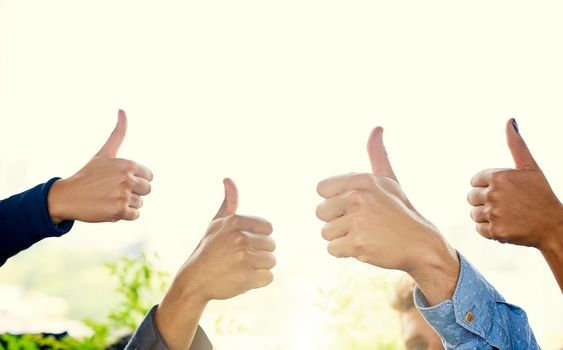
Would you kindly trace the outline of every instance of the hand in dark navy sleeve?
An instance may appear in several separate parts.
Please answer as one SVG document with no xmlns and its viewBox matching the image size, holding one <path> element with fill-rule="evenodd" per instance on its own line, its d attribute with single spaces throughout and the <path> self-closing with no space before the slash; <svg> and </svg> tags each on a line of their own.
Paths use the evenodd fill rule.
<svg viewBox="0 0 563 350">
<path fill-rule="evenodd" d="M 30 190 L 0 201 L 0 266 L 10 257 L 27 248 L 44 238 L 61 236 L 70 230 L 74 221 L 94 222 L 113 222 L 121 220 L 136 220 L 140 214 L 140 209 L 143 205 L 143 196 L 150 194 L 153 175 L 150 169 L 130 160 L 117 158 L 117 154 L 126 134 L 127 128 L 127 118 L 125 112 L 120 110 L 115 128 L 103 146 L 88 163 L 73 176 L 63 179 L 55 178 Z"/>
</svg>

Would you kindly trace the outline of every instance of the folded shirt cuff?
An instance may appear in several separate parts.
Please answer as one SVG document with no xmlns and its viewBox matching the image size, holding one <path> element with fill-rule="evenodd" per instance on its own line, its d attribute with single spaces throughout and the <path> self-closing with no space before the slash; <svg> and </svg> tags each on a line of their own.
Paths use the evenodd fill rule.
<svg viewBox="0 0 563 350">
<path fill-rule="evenodd" d="M 447 300 L 435 306 L 430 306 L 420 289 L 416 287 L 414 293 L 414 301 L 416 306 L 427 321 L 447 344 L 454 346 L 475 340 L 475 335 L 485 339 L 492 326 L 495 307 L 497 302 L 504 302 L 503 298 L 467 260 L 462 255 L 458 253 L 460 261 L 460 273 L 455 291 L 451 300 Z"/>
<path fill-rule="evenodd" d="M 42 204 L 40 210 L 41 210 L 40 219 L 41 227 L 45 230 L 43 234 L 47 237 L 58 237 L 69 232 L 74 224 L 74 221 L 64 221 L 56 225 L 52 223 L 48 207 L 48 195 L 52 185 L 61 178 L 55 177 L 50 180 L 46 183 L 38 186 L 40 189 L 40 194 L 42 198 Z"/>
</svg>

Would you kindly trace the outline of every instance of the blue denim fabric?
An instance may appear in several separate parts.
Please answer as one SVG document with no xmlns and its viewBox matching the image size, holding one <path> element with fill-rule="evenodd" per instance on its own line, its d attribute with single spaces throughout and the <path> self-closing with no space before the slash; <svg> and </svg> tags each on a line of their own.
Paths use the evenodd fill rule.
<svg viewBox="0 0 563 350">
<path fill-rule="evenodd" d="M 506 302 L 496 289 L 459 253 L 460 261 L 460 273 L 457 285 L 452 300 L 445 301 L 435 306 L 429 307 L 428 303 L 421 290 L 417 287 L 414 293 L 415 304 L 423 316 L 434 329 L 442 339 L 446 349 L 480 349 L 521 350 L 540 349 L 528 322 L 526 314 L 522 309 Z"/>
</svg>

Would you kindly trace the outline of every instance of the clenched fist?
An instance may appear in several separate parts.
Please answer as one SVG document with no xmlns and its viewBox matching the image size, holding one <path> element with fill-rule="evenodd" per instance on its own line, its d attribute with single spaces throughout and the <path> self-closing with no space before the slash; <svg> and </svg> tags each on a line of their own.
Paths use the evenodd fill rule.
<svg viewBox="0 0 563 350">
<path fill-rule="evenodd" d="M 335 257 L 353 257 L 363 262 L 387 269 L 397 269 L 407 272 L 415 279 L 430 302 L 437 303 L 450 297 L 456 284 L 459 270 L 459 263 L 456 253 L 445 241 L 435 226 L 418 213 L 401 189 L 390 163 L 382 141 L 383 128 L 377 127 L 372 133 L 368 142 L 368 151 L 372 167 L 372 174 L 360 174 L 356 173 L 332 177 L 319 182 L 317 190 L 319 195 L 325 199 L 317 208 L 316 212 L 319 219 L 326 222 L 321 232 L 323 237 L 328 241 L 328 252 Z M 438 282 L 443 285 L 436 289 Z"/>
<path fill-rule="evenodd" d="M 224 179 L 225 198 L 220 208 L 194 252 L 180 269 L 156 313 L 156 324 L 171 349 L 187 349 L 191 343 L 201 314 L 209 301 L 232 298 L 249 290 L 264 287 L 273 282 L 273 276 L 271 269 L 277 264 L 273 252 L 276 246 L 274 241 L 270 236 L 272 232 L 272 225 L 266 220 L 256 217 L 237 215 L 238 193 L 236 186 L 230 179 Z"/>
<path fill-rule="evenodd" d="M 472 178 L 471 183 L 473 188 L 468 195 L 468 201 L 473 207 L 471 211 L 471 217 L 476 223 L 477 231 L 484 237 L 502 242 L 538 248 L 546 257 L 552 268 L 563 269 L 563 265 L 558 267 L 563 259 L 563 206 L 552 190 L 545 176 L 533 157 L 520 133 L 515 120 L 511 119 L 507 124 L 506 129 L 507 142 L 515 164 L 515 169 L 489 169 L 481 171 Z M 563 276 L 560 276 L 560 285 L 563 291 Z"/>
<path fill-rule="evenodd" d="M 125 137 L 127 129 L 127 119 L 125 111 L 119 110 L 117 124 L 107 141 L 97 154 L 76 174 L 69 178 L 56 181 L 51 188 L 48 198 L 48 207 L 52 222 L 56 224 L 66 220 L 76 220 L 86 222 L 113 222 L 121 220 L 136 220 L 139 216 L 139 210 L 143 204 L 142 197 L 150 193 L 153 174 L 148 168 L 129 160 L 116 158 L 119 149 Z"/>
</svg>

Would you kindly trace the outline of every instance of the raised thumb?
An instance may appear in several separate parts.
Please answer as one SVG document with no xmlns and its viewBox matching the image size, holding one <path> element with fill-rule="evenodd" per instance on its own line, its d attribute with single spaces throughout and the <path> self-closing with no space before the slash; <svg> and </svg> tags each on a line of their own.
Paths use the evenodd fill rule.
<svg viewBox="0 0 563 350">
<path fill-rule="evenodd" d="M 97 155 L 109 157 L 114 158 L 116 157 L 120 147 L 124 140 L 127 130 L 127 117 L 124 111 L 120 109 L 118 112 L 118 120 L 116 125 L 114 129 L 104 145 L 102 147 L 97 154 Z"/>
<path fill-rule="evenodd" d="M 229 216 L 236 214 L 237 209 L 238 205 L 238 191 L 236 186 L 234 182 L 229 178 L 224 178 L 223 182 L 225 190 L 225 195 L 222 204 L 213 220 Z"/>
<path fill-rule="evenodd" d="M 378 125 L 371 133 L 368 140 L 367 149 L 372 169 L 372 173 L 375 175 L 388 177 L 398 182 L 389 160 L 383 141 L 383 128 Z"/>
<path fill-rule="evenodd" d="M 529 150 L 525 142 L 520 133 L 519 127 L 515 119 L 513 118 L 507 122 L 506 131 L 507 143 L 513 158 L 515 165 L 515 169 L 540 169 L 536 162 Z"/>
</svg>

